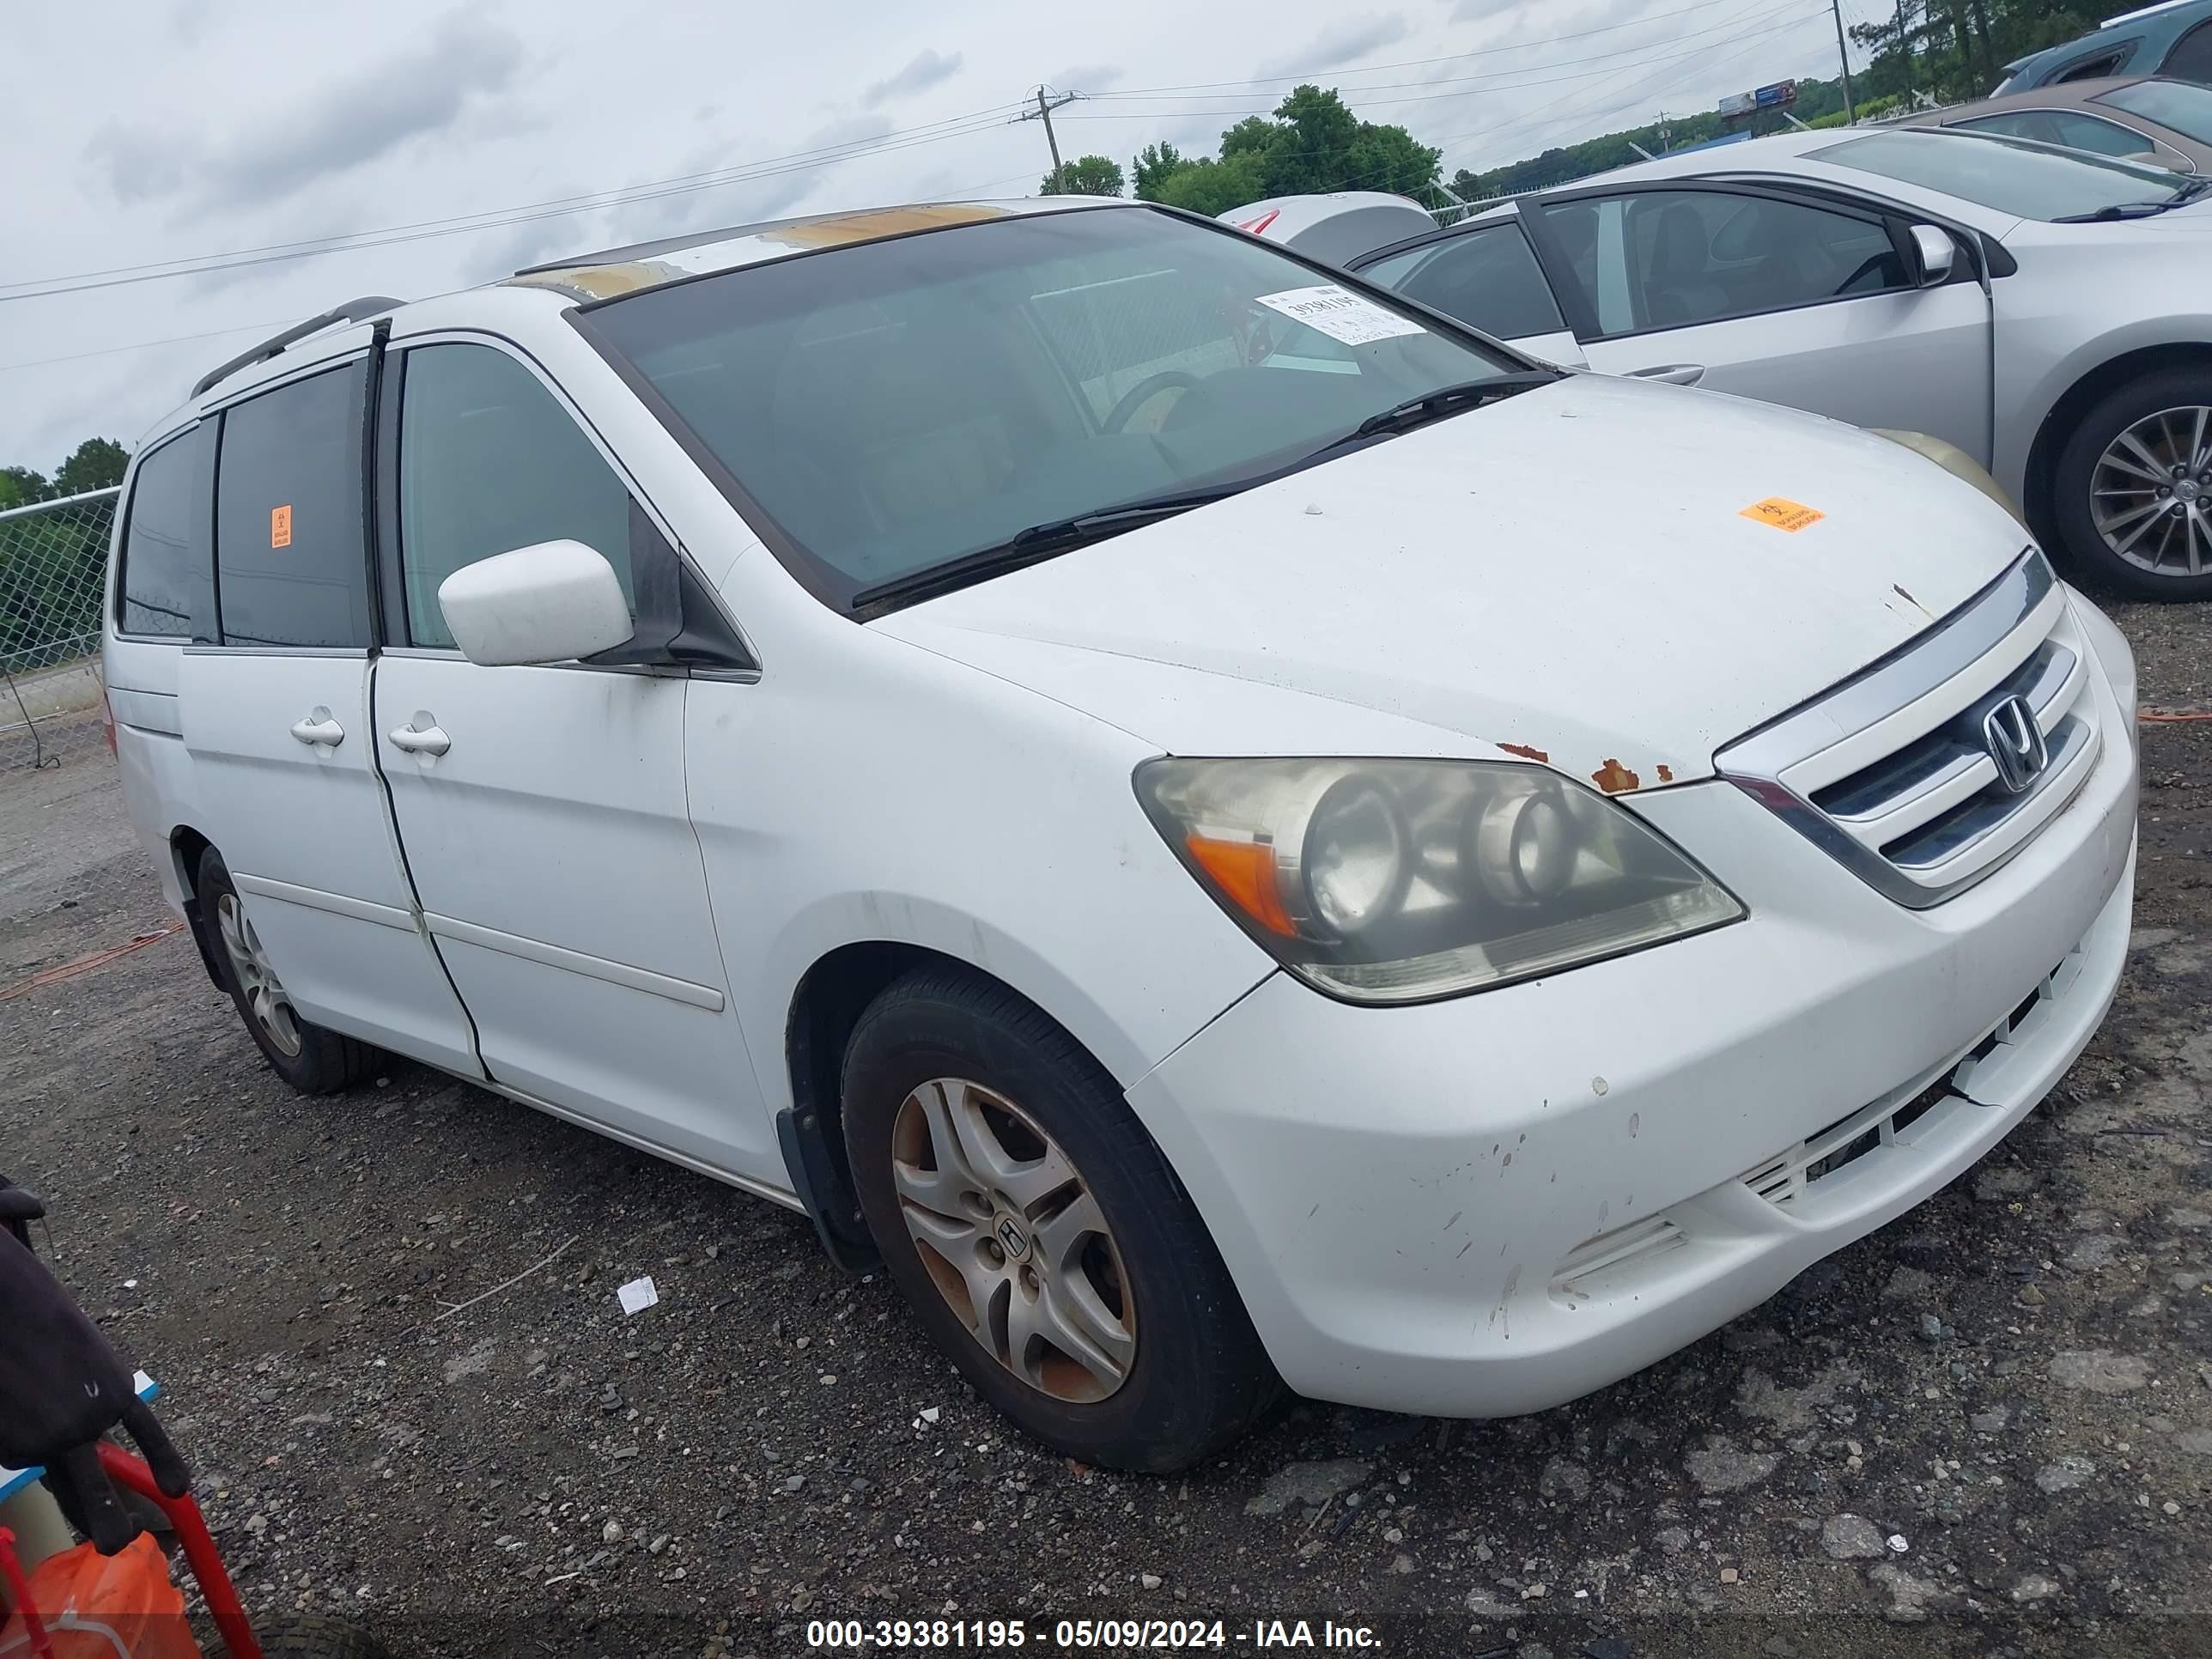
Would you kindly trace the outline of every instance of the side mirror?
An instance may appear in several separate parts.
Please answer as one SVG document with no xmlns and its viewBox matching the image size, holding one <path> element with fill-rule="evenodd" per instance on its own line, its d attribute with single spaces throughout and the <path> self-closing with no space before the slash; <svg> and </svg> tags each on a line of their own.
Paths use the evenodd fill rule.
<svg viewBox="0 0 2212 1659">
<path fill-rule="evenodd" d="M 1952 276 L 1958 250 L 1952 234 L 1927 223 L 1911 226 L 1910 237 L 1917 259 L 1916 286 L 1929 289 L 1944 283 Z"/>
<path fill-rule="evenodd" d="M 449 631 L 469 660 L 481 665 L 536 665 L 569 661 L 611 649 L 630 640 L 635 629 L 619 580 L 606 558 L 583 543 L 562 538 L 526 546 L 465 566 L 445 579 L 439 587 L 439 603 Z"/>
</svg>

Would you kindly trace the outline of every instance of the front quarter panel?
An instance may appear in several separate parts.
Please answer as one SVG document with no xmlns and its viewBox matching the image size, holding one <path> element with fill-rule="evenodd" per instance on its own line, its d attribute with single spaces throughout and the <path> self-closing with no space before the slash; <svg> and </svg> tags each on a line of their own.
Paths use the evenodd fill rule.
<svg viewBox="0 0 2212 1659">
<path fill-rule="evenodd" d="M 784 1037 L 795 991 L 810 968 L 838 946 L 877 940 L 913 945 L 965 962 L 1008 984 L 1060 1022 L 1126 1086 L 1267 975 L 1273 965 L 1183 871 L 1137 804 L 1131 774 L 1156 748 L 1060 703 L 817 609 L 818 621 L 762 641 L 768 667 L 758 683 L 695 679 L 684 734 L 690 809 L 703 851 L 725 959 L 771 1115 L 793 1103 Z"/>
<path fill-rule="evenodd" d="M 2155 220 L 2130 224 L 2026 226 L 2007 243 L 2021 264 L 2016 275 L 1996 280 L 1996 477 L 2017 499 L 2024 499 L 2029 465 L 2045 421 L 2069 391 L 2097 369 L 2131 352 L 2192 343 L 2212 343 L 2212 293 L 2203 280 L 2212 236 L 2161 228 Z"/>
</svg>

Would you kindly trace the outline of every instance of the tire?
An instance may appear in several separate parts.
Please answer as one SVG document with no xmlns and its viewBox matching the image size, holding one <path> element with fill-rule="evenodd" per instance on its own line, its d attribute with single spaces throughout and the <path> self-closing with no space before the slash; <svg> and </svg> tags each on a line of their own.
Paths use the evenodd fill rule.
<svg viewBox="0 0 2212 1659">
<path fill-rule="evenodd" d="M 848 1045 L 842 1079 L 843 1128 L 860 1206 L 891 1277 L 932 1338 L 980 1394 L 1027 1433 L 1062 1454 L 1098 1466 L 1162 1474 L 1190 1466 L 1244 1433 L 1279 1396 L 1281 1389 L 1220 1257 L 1186 1192 L 1103 1067 L 1062 1029 L 1012 992 L 962 968 L 920 969 L 890 987 L 864 1012 Z M 934 1138 L 957 1119 L 977 1153 L 949 1170 Z M 994 1169 L 980 1184 L 997 1193 L 988 1216 L 954 1189 L 979 1169 Z M 986 1285 L 988 1347 L 973 1323 L 969 1271 Z M 929 1186 L 933 1208 L 901 1200 L 899 1181 L 911 1192 Z M 942 1252 L 917 1242 L 908 1215 L 945 1246 Z M 1017 1312 L 1035 1338 L 1009 1341 Z M 1000 1243 L 1012 1221 L 1016 1249 Z M 1089 1343 L 1089 1361 L 1070 1358 Z"/>
<path fill-rule="evenodd" d="M 215 958 L 247 1030 L 274 1070 L 296 1090 L 311 1094 L 331 1093 L 352 1085 L 376 1069 L 382 1054 L 372 1046 L 307 1022 L 291 1009 L 272 973 L 257 964 L 259 946 L 240 896 L 218 852 L 210 847 L 200 857 L 194 888 Z"/>
<path fill-rule="evenodd" d="M 390 1659 L 390 1650 L 371 1632 L 357 1624 L 329 1616 L 308 1613 L 275 1615 L 256 1621 L 255 1633 L 265 1659 Z"/>
<path fill-rule="evenodd" d="M 2212 366 L 2190 364 L 2142 375 L 2105 396 L 2084 416 L 2060 451 L 2053 478 L 2053 514 L 2061 544 L 2076 565 L 2130 596 L 2157 601 L 2212 599 L 2212 416 L 2198 435 L 2196 412 L 2212 410 Z M 2118 465 L 2106 456 L 2130 433 L 2162 466 L 2148 468 L 2136 452 L 2122 447 Z M 2166 478 L 2169 496 L 2159 497 L 2142 471 L 2165 471 L 2179 463 L 2187 476 Z M 2117 550 L 2108 535 L 2123 541 L 2136 532 L 2130 550 L 2140 559 L 2163 550 L 2162 568 L 2152 569 Z M 2191 574 L 2185 533 L 2192 536 L 2200 573 Z M 2179 512 L 2164 504 L 2184 494 L 2192 498 Z M 2098 525 L 2098 508 L 2106 509 L 2106 526 Z M 2141 498 L 2127 491 L 2140 483 Z"/>
</svg>

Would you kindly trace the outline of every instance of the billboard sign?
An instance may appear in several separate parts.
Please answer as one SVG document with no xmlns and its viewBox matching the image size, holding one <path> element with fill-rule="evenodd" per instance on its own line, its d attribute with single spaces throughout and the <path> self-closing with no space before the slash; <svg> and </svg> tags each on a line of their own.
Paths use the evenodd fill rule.
<svg viewBox="0 0 2212 1659">
<path fill-rule="evenodd" d="M 1738 118 L 1760 110 L 1784 108 L 1795 103 L 1798 95 L 1797 83 L 1792 79 L 1759 88 L 1755 91 L 1727 95 L 1718 100 L 1717 112 L 1723 118 Z"/>
</svg>

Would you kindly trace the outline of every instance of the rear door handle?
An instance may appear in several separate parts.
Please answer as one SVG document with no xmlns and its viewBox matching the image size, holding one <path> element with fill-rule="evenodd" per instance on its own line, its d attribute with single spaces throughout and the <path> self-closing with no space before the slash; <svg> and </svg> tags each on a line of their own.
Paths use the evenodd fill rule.
<svg viewBox="0 0 2212 1659">
<path fill-rule="evenodd" d="M 450 738 L 428 714 L 418 712 L 409 725 L 392 730 L 388 735 L 392 744 L 404 751 L 438 757 L 446 754 L 451 747 Z"/>
<path fill-rule="evenodd" d="M 1650 367 L 1629 371 L 1630 376 L 1667 384 L 1687 386 L 1698 385 L 1705 371 L 1705 366 L 1696 364 L 1674 364 Z"/>
<path fill-rule="evenodd" d="M 292 736 L 303 744 L 336 746 L 342 743 L 344 734 L 343 727 L 332 718 L 329 708 L 318 707 L 306 718 L 292 724 L 289 729 Z"/>
</svg>

